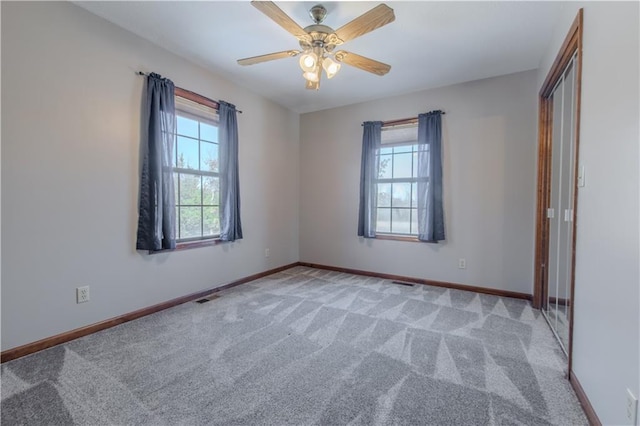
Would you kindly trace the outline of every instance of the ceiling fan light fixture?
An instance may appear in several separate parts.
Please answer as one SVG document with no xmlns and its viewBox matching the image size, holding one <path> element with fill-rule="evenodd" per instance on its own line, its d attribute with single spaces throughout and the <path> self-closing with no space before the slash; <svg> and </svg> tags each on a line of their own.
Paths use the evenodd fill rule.
<svg viewBox="0 0 640 426">
<path fill-rule="evenodd" d="M 317 82 L 318 82 L 320 78 L 319 73 L 314 70 L 315 71 L 310 71 L 303 73 L 303 78 L 304 76 L 305 80 L 316 83 Z"/>
<path fill-rule="evenodd" d="M 299 62 L 301 69 L 306 72 L 314 72 L 316 68 L 318 59 L 316 55 L 312 52 L 309 52 L 301 55 Z"/>
<path fill-rule="evenodd" d="M 323 60 L 322 65 L 323 68 L 329 79 L 333 78 L 341 68 L 341 64 L 338 63 L 332 60 L 332 59 L 328 57 Z"/>
</svg>

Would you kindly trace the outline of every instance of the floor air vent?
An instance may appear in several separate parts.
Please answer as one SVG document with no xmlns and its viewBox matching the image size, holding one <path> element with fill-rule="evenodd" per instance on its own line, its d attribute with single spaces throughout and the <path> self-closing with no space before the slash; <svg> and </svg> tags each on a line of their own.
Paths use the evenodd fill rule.
<svg viewBox="0 0 640 426">
<path fill-rule="evenodd" d="M 221 296 L 217 295 L 214 294 L 201 299 L 194 301 L 197 303 L 202 304 L 216 299 L 220 297 Z"/>
<path fill-rule="evenodd" d="M 397 284 L 400 285 L 413 287 L 415 285 L 412 283 L 410 283 L 398 281 L 392 281 L 393 284 Z"/>
</svg>

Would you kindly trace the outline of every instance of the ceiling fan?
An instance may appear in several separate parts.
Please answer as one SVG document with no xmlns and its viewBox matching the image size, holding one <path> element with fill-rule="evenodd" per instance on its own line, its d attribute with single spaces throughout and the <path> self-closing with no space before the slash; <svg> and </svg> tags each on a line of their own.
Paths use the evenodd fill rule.
<svg viewBox="0 0 640 426">
<path fill-rule="evenodd" d="M 344 25 L 335 31 L 322 23 L 327 13 L 326 8 L 319 4 L 312 7 L 309 13 L 315 24 L 302 28 L 273 2 L 269 1 L 252 1 L 251 4 L 298 39 L 301 50 L 289 50 L 241 59 L 237 61 L 239 65 L 250 65 L 278 59 L 300 56 L 299 62 L 305 79 L 307 89 L 318 90 L 323 69 L 329 79 L 335 76 L 343 63 L 347 64 L 371 73 L 382 76 L 389 72 L 392 66 L 360 55 L 342 50 L 333 52 L 336 47 L 394 21 L 395 17 L 393 9 L 384 4 L 379 5 Z"/>
</svg>

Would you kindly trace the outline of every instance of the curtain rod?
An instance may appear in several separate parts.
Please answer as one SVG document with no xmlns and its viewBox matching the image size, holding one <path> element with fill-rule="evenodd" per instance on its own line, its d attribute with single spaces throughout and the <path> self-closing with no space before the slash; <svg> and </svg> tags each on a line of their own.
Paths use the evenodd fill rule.
<svg viewBox="0 0 640 426">
<path fill-rule="evenodd" d="M 382 123 L 383 127 L 390 127 L 404 125 L 409 124 L 413 124 L 418 122 L 418 117 L 413 117 L 409 118 L 399 119 L 394 120 L 384 121 Z M 441 110 L 441 114 L 444 115 L 447 113 Z M 362 126 L 364 125 L 363 123 Z"/>
<path fill-rule="evenodd" d="M 191 94 L 197 97 L 201 98 L 214 104 L 214 108 L 217 109 L 219 106 L 219 102 L 215 100 L 206 97 L 198 94 L 189 90 L 181 88 L 176 86 L 176 90 L 184 92 Z M 144 76 L 148 76 L 149 74 L 141 71 L 137 71 L 136 74 L 139 75 Z M 242 115 L 243 111 L 239 110 L 235 110 Z"/>
</svg>

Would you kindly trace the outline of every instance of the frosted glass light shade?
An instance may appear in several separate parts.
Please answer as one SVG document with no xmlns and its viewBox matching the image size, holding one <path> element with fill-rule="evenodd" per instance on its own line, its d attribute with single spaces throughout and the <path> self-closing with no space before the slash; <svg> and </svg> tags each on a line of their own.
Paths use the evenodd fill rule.
<svg viewBox="0 0 640 426">
<path fill-rule="evenodd" d="M 342 65 L 338 63 L 327 57 L 323 61 L 322 66 L 326 73 L 328 78 L 330 79 L 335 76 L 340 69 Z"/>
<path fill-rule="evenodd" d="M 311 72 L 307 72 L 303 73 L 303 77 L 307 80 L 313 82 L 318 82 L 319 80 L 319 73 L 318 73 L 314 71 L 309 71 Z"/>
<path fill-rule="evenodd" d="M 300 58 L 299 63 L 302 70 L 306 72 L 312 72 L 315 70 L 317 63 L 317 58 L 315 54 L 311 53 L 304 53 Z"/>
</svg>

